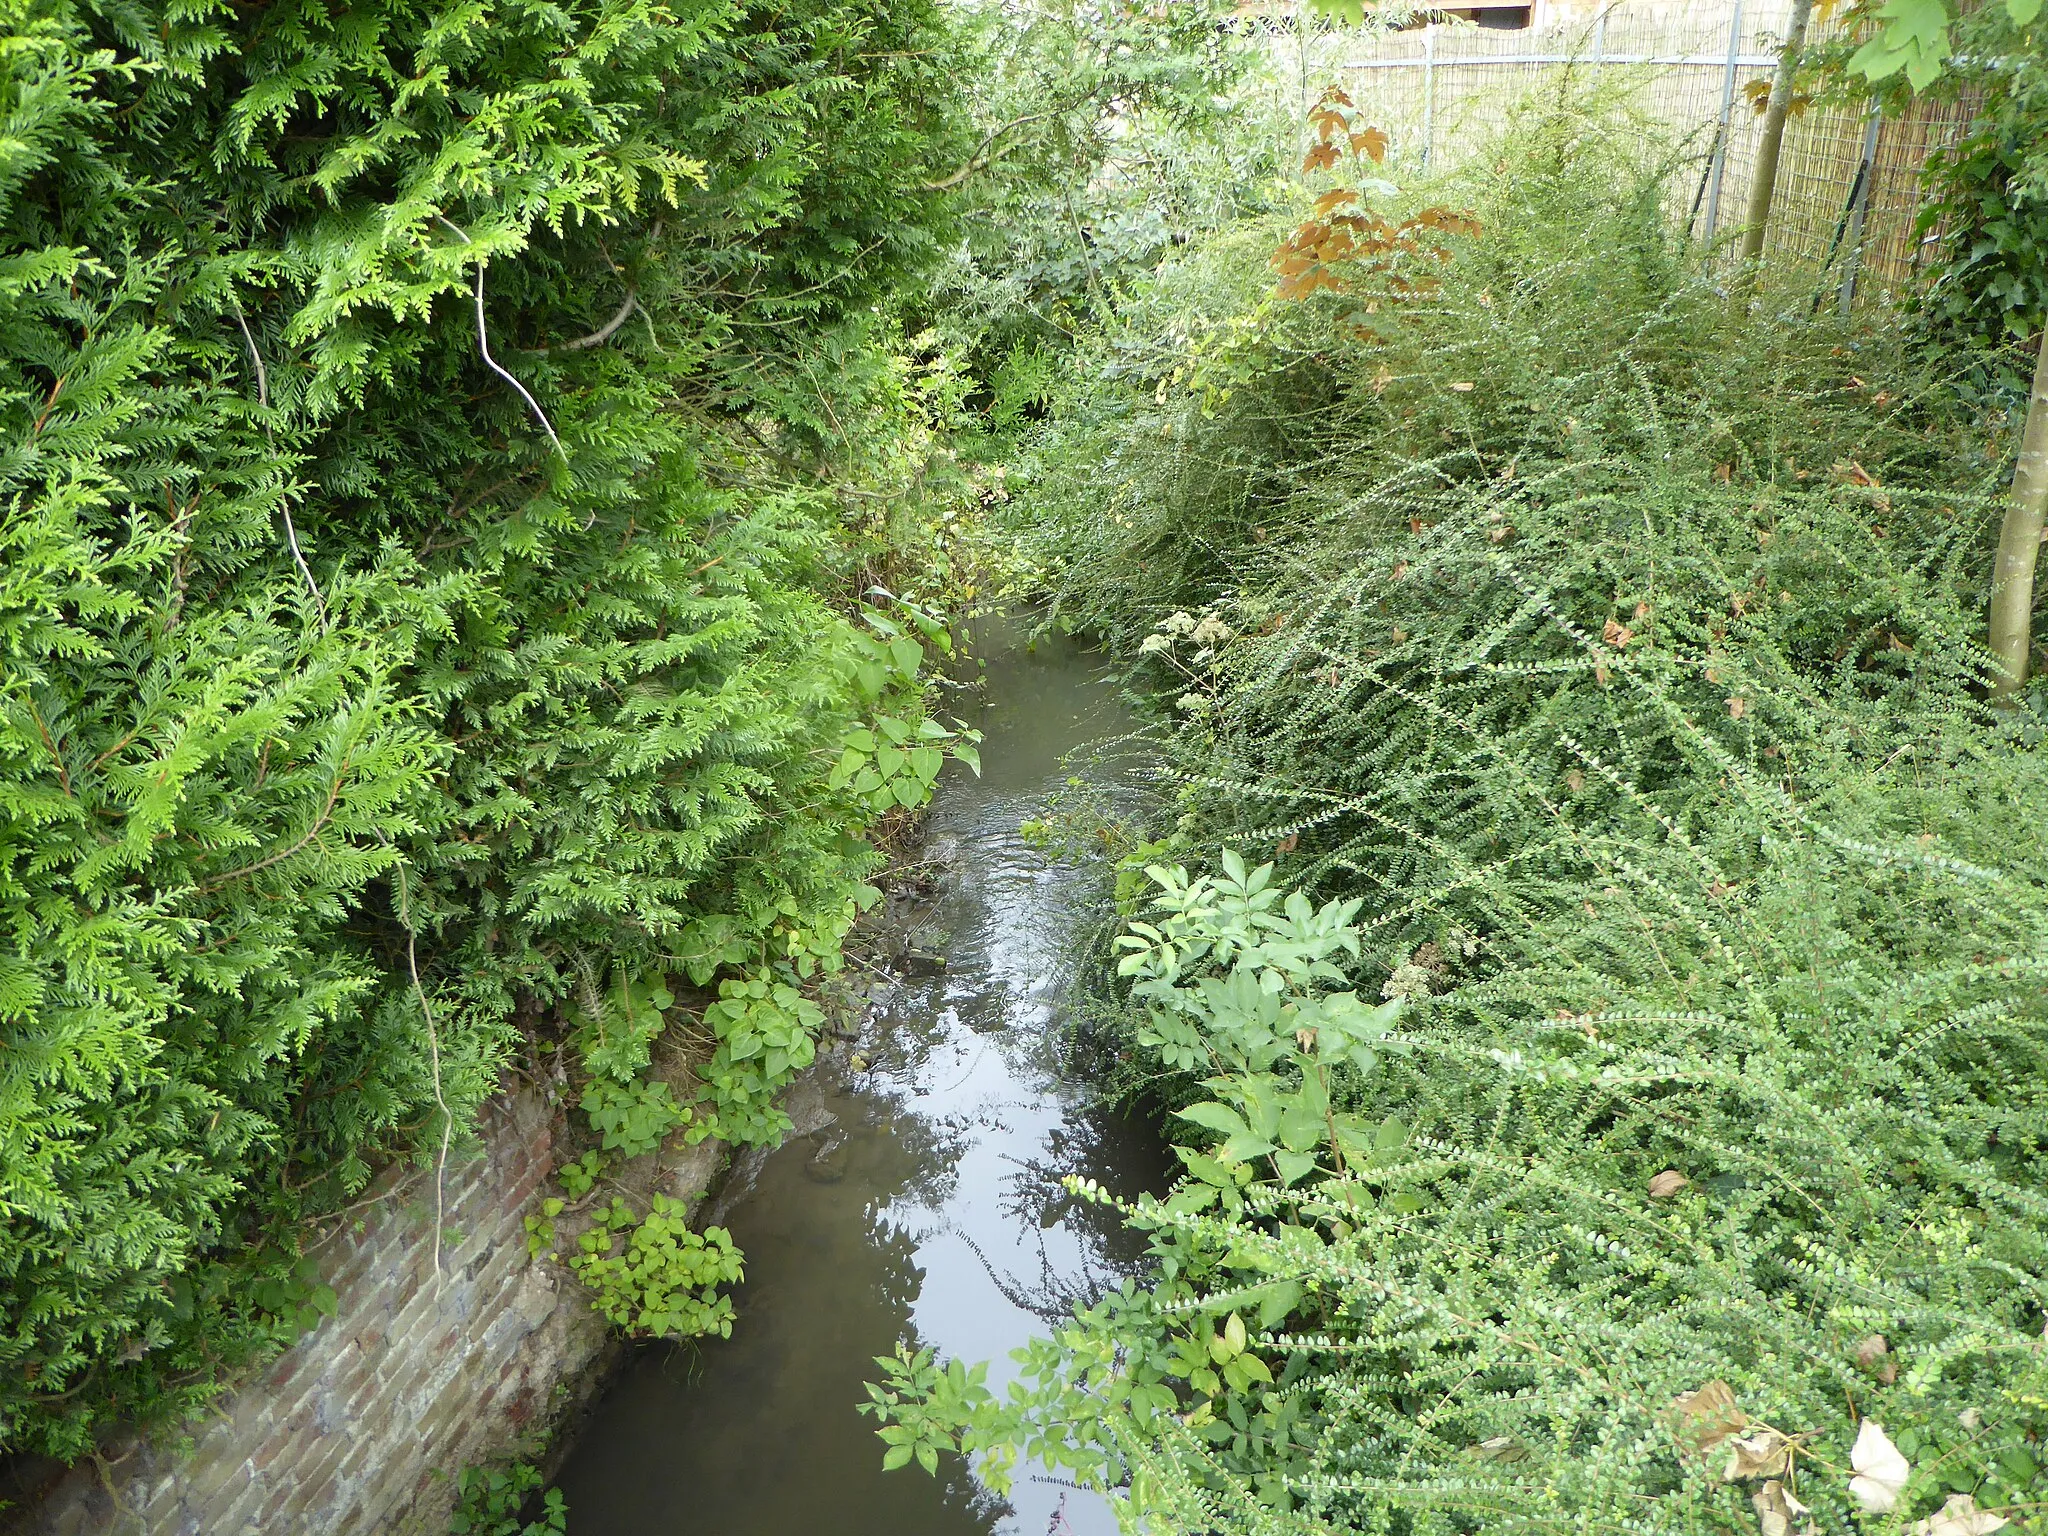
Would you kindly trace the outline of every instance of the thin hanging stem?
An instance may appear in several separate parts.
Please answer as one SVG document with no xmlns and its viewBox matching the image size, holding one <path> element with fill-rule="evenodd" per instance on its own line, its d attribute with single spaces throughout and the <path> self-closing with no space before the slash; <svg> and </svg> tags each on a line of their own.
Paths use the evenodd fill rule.
<svg viewBox="0 0 2048 1536">
<path fill-rule="evenodd" d="M 323 633 L 331 629 L 331 620 L 320 590 L 301 549 L 288 505 L 280 503 L 280 513 L 289 549 L 315 603 Z M 269 409 L 266 368 L 251 331 L 237 301 L 232 313 L 241 333 L 255 372 L 260 406 L 267 413 Z M 267 418 L 264 425 L 267 440 L 274 446 L 274 434 Z"/>
<path fill-rule="evenodd" d="M 485 308 L 484 273 L 486 259 L 478 258 L 474 289 L 475 315 L 479 352 L 487 367 L 511 386 L 527 404 L 532 414 L 546 432 L 557 453 L 567 462 L 566 453 L 549 419 L 539 403 L 522 382 L 492 356 L 489 348 Z M 474 243 L 468 234 L 444 216 L 437 214 L 436 219 L 469 245 Z"/>
<path fill-rule="evenodd" d="M 436 1295 L 441 1291 L 444 1277 L 442 1251 L 445 1226 L 445 1169 L 452 1136 L 452 1117 L 444 1096 L 437 1031 L 428 997 L 423 987 L 417 965 L 415 929 L 410 914 L 409 887 L 402 856 L 396 867 L 400 900 L 400 921 L 405 930 L 408 967 L 411 983 L 420 1006 L 427 1030 L 434 1099 L 442 1119 L 435 1168 L 435 1222 L 433 1236 L 433 1262 Z"/>
</svg>

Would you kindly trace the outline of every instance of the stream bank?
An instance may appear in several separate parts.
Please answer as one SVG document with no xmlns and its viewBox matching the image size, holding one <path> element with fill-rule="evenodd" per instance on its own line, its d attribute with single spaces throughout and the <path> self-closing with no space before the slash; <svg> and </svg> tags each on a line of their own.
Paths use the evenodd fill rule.
<svg viewBox="0 0 2048 1536">
<path fill-rule="evenodd" d="M 1010 1498 L 998 1501 L 957 1465 L 883 1473 L 873 1421 L 856 1413 L 880 1356 L 904 1338 L 952 1357 L 996 1360 L 990 1382 L 999 1386 L 1010 1350 L 1139 1266 L 1143 1251 L 1108 1213 L 1070 1201 L 1061 1179 L 1078 1174 L 1126 1196 L 1166 1184 L 1166 1151 L 1145 1121 L 1105 1108 L 1068 1075 L 1062 1056 L 1074 941 L 1098 913 L 1099 876 L 1052 859 L 1019 832 L 1075 770 L 1105 777 L 1106 794 L 1133 793 L 1108 763 L 1069 763 L 1135 728 L 1091 654 L 1055 636 L 1028 647 L 1021 626 L 1001 623 L 975 639 L 986 670 L 966 722 L 984 731 L 982 778 L 951 765 L 929 810 L 923 859 L 893 884 L 891 924 L 911 937 L 906 962 L 869 978 L 857 1026 L 790 1099 L 798 1133 L 777 1150 L 739 1162 L 705 1219 L 729 1227 L 747 1259 L 732 1339 L 638 1347 L 603 1392 L 560 1470 L 571 1532 L 586 1536 L 778 1536 L 819 1529 L 859 1536 L 1106 1536 L 1116 1525 L 1105 1502 L 1023 1468 Z"/>
</svg>

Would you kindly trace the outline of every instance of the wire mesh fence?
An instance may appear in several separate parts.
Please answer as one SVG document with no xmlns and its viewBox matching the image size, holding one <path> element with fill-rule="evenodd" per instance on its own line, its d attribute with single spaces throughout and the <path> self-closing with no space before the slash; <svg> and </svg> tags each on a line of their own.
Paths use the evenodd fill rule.
<svg viewBox="0 0 2048 1536">
<path fill-rule="evenodd" d="M 1445 22 L 1399 31 L 1326 33 L 1321 44 L 1276 39 L 1283 69 L 1306 91 L 1337 79 L 1367 120 L 1387 133 L 1396 163 L 1426 165 L 1482 145 L 1533 92 L 1586 82 L 1613 90 L 1669 131 L 1685 159 L 1673 189 L 1674 211 L 1707 239 L 1730 233 L 1742 220 L 1761 133 L 1763 117 L 1753 99 L 1775 72 L 1791 0 L 1616 0 L 1598 11 L 1536 4 L 1534 25 L 1512 30 Z M 1865 300 L 1887 296 L 1910 279 L 1924 244 L 1914 227 L 1920 203 L 1920 173 L 1930 151 L 1956 138 L 1969 118 L 1967 102 L 1922 103 L 1904 115 L 1879 116 L 1857 102 L 1816 104 L 1787 123 L 1766 259 L 1810 267 L 1822 283 Z"/>
</svg>

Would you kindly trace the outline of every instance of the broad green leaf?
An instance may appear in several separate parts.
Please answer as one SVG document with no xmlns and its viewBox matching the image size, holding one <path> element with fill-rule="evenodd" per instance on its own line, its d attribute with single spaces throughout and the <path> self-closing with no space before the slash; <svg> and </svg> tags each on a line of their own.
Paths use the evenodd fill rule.
<svg viewBox="0 0 2048 1536">
<path fill-rule="evenodd" d="M 1227 1137 L 1244 1136 L 1249 1135 L 1249 1128 L 1241 1115 L 1220 1102 L 1206 1101 L 1183 1108 L 1174 1112 L 1179 1116 Z"/>
</svg>

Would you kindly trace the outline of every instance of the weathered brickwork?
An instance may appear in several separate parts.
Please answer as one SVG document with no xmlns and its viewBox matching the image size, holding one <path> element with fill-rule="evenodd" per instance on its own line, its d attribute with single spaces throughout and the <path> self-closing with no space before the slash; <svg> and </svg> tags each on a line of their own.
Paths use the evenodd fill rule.
<svg viewBox="0 0 2048 1536">
<path fill-rule="evenodd" d="M 191 1428 L 187 1454 L 168 1441 L 115 1447 L 110 1473 L 76 1468 L 51 1490 L 21 1529 L 33 1536 L 363 1536 L 447 1531 L 453 1469 L 499 1455 L 529 1426 L 552 1417 L 558 1391 L 585 1374 L 605 1344 L 605 1330 L 564 1270 L 529 1260 L 523 1223 L 554 1163 L 552 1116 L 538 1094 L 504 1100 L 485 1122 L 482 1154 L 451 1162 L 446 1171 L 441 1276 L 434 1275 L 432 1179 L 387 1180 L 388 1198 L 366 1207 L 358 1227 L 334 1237 L 320 1252 L 324 1277 L 337 1293 L 338 1313 L 222 1401 L 219 1414 Z M 679 1194 L 700 1192 L 711 1165 L 702 1157 L 665 1179 Z"/>
</svg>

